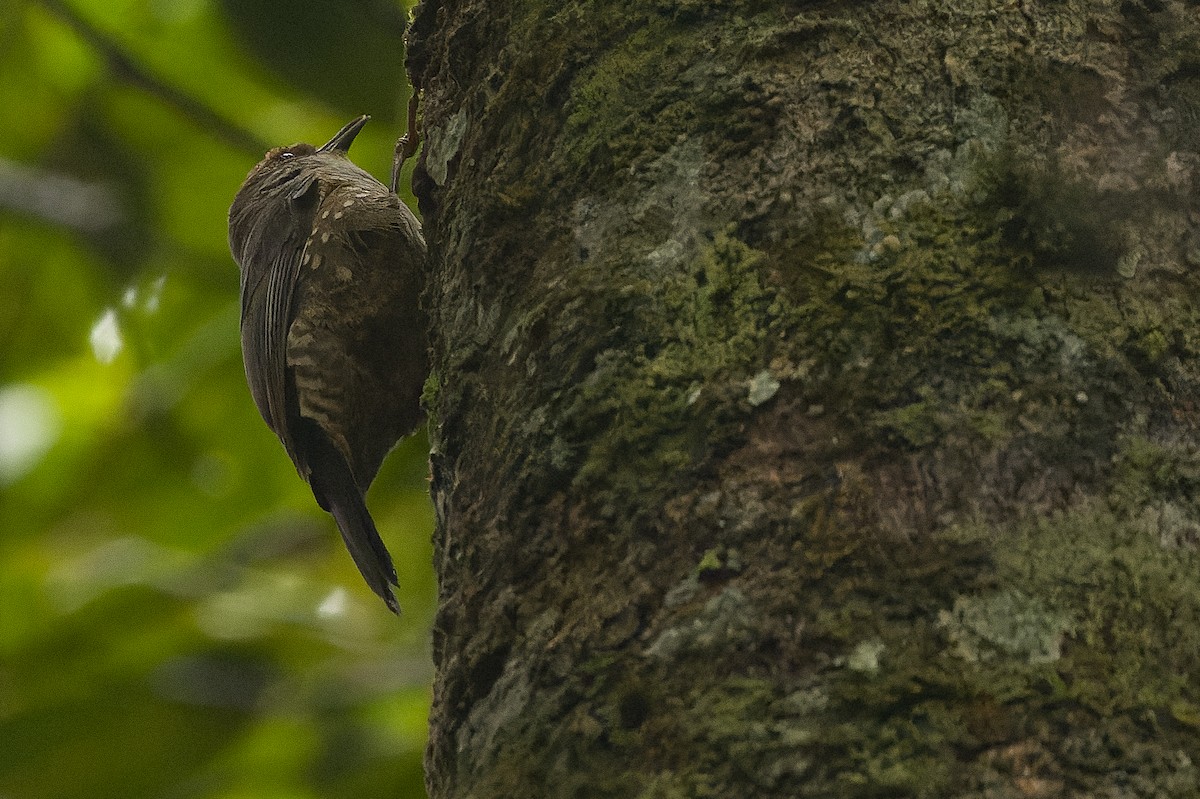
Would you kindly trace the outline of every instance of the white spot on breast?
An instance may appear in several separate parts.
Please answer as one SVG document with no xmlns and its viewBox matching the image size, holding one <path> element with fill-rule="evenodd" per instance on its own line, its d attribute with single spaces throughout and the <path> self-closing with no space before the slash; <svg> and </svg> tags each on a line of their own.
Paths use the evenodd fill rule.
<svg viewBox="0 0 1200 799">
<path fill-rule="evenodd" d="M 347 208 L 352 206 L 355 202 L 351 199 L 352 200 L 347 200 L 342 203 L 343 207 Z"/>
<path fill-rule="evenodd" d="M 346 282 L 350 281 L 353 277 L 352 271 L 343 265 L 339 265 L 336 269 L 336 275 L 339 280 Z"/>
<path fill-rule="evenodd" d="M 339 211 L 333 215 L 334 220 L 339 219 L 343 217 L 345 212 Z"/>
<path fill-rule="evenodd" d="M 327 210 L 322 213 L 321 218 L 324 219 L 328 218 L 330 214 L 330 210 Z"/>
<path fill-rule="evenodd" d="M 312 259 L 312 254 L 307 252 L 303 255 L 302 264 L 307 265 Z"/>
<path fill-rule="evenodd" d="M 321 259 L 321 254 L 316 254 L 312 256 L 312 262 L 311 266 L 314 270 L 320 267 Z"/>
<path fill-rule="evenodd" d="M 321 239 L 322 243 L 328 243 L 330 237 L 330 233 L 326 232 L 321 234 Z"/>
</svg>

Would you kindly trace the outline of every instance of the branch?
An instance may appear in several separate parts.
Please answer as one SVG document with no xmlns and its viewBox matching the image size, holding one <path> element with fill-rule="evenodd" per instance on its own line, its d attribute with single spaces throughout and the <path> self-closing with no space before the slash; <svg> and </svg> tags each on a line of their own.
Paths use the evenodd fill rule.
<svg viewBox="0 0 1200 799">
<path fill-rule="evenodd" d="M 252 133 L 225 118 L 207 105 L 176 87 L 160 79 L 143 66 L 114 39 L 87 21 L 66 3 L 59 0 L 38 0 L 44 7 L 74 31 L 77 36 L 102 55 L 117 78 L 144 91 L 180 112 L 183 116 L 217 139 L 235 148 L 259 157 L 269 146 Z"/>
</svg>

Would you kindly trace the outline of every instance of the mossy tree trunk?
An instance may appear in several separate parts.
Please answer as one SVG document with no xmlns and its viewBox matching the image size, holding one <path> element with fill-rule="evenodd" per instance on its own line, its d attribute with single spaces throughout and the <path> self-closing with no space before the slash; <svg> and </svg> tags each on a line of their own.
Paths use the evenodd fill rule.
<svg viewBox="0 0 1200 799">
<path fill-rule="evenodd" d="M 428 761 L 432 797 L 1091 797 L 1194 796 L 1200 777 L 1200 162 L 1200 4 L 1178 0 L 787 2 L 427 0 L 414 19 L 409 66 L 424 95 L 425 147 L 416 180 L 431 251 L 434 375 L 428 387 L 441 599 L 435 635 L 437 676 Z"/>
</svg>

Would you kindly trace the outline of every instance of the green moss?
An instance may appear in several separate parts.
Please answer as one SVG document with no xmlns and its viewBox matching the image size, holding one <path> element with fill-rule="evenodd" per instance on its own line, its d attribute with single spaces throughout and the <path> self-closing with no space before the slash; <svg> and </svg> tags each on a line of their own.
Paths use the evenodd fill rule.
<svg viewBox="0 0 1200 799">
<path fill-rule="evenodd" d="M 460 420 L 445 427 L 482 456 L 460 464 L 482 489 L 516 497 L 498 510 L 452 490 L 459 524 L 473 527 L 446 569 L 471 600 L 482 601 L 495 574 L 487 543 L 497 520 L 533 521 L 511 565 L 523 603 L 570 597 L 552 644 L 528 647 L 542 681 L 503 737 L 512 741 L 496 768 L 506 796 L 553 784 L 562 795 L 672 797 L 718 795 L 731 784 L 755 784 L 764 796 L 910 797 L 1051 795 L 1060 775 L 1081 795 L 1189 796 L 1197 781 L 1197 598 L 1200 462 L 1180 444 L 1150 434 L 1185 425 L 1200 328 L 1188 273 L 1153 273 L 1180 228 L 1138 260 L 1125 240 L 1128 204 L 1026 155 L 1047 139 L 1068 155 L 1089 122 L 1065 131 L 1012 97 L 1051 82 L 1011 82 L 1041 68 L 1010 61 L 1028 19 L 1002 14 L 967 31 L 988 45 L 968 62 L 969 40 L 925 50 L 933 59 L 890 61 L 861 49 L 887 17 L 887 37 L 930 34 L 930 2 L 882 15 L 772 4 L 779 23 L 748 38 L 730 8 L 749 13 L 767 3 L 617 0 L 594 18 L 583 5 L 525 6 L 526 16 L 560 26 L 529 59 L 479 64 L 463 87 L 497 111 L 476 121 L 472 192 L 493 192 L 504 213 L 467 220 L 453 251 L 499 268 L 458 267 L 468 306 L 446 326 L 469 353 L 440 399 Z M 1105 95 L 1093 61 L 1046 104 L 1087 115 Z M 781 451 L 746 449 L 714 475 L 707 468 L 744 439 L 782 443 Z M 591 556 L 625 537 L 632 548 L 622 563 Z M 519 611 L 483 629 L 525 628 Z M 1083 30 L 1086 19 L 1065 6 L 1051 12 Z M 551 103 L 523 95 L 528 85 L 548 87 Z M 714 218 L 740 223 L 713 234 Z M 953 85 L 930 96 L 949 69 Z M 883 81 L 866 67 L 887 62 Z M 1099 30 L 1131 30 L 1113 19 Z"/>
<path fill-rule="evenodd" d="M 706 551 L 702 557 L 700 562 L 697 566 L 697 571 L 700 575 L 706 572 L 713 572 L 722 569 L 723 565 L 719 550 L 714 548 Z"/>
<path fill-rule="evenodd" d="M 754 76 L 729 69 L 713 56 L 713 49 L 745 49 L 747 32 L 759 30 L 736 17 L 726 17 L 718 8 L 742 3 L 625 2 L 612 5 L 605 13 L 606 26 L 598 30 L 575 29 L 565 32 L 581 42 L 576 52 L 590 52 L 599 44 L 603 45 L 592 62 L 583 67 L 571 87 L 563 139 L 571 145 L 555 158 L 569 174 L 625 175 L 630 165 L 643 164 L 691 135 L 721 131 L 715 145 L 724 148 L 742 149 L 771 122 L 773 112 L 754 102 Z M 615 29 L 608 20 L 622 20 L 623 26 Z"/>
<path fill-rule="evenodd" d="M 438 406 L 439 393 L 441 387 L 439 374 L 437 370 L 431 370 L 424 383 L 421 399 L 421 405 L 430 415 Z"/>
<path fill-rule="evenodd" d="M 1121 438 L 1121 446 L 1114 459 L 1115 465 L 1110 477 L 1108 495 L 1115 509 L 1128 518 L 1137 517 L 1146 507 L 1161 503 L 1177 503 L 1189 508 L 1193 517 L 1200 517 L 1200 507 L 1196 504 L 1200 496 L 1200 451 L 1184 442 L 1161 443 L 1140 435 L 1129 435 Z"/>
<path fill-rule="evenodd" d="M 1140 350 L 1147 360 L 1153 363 L 1159 362 L 1168 351 L 1170 344 L 1166 336 L 1161 329 L 1155 328 L 1145 332 L 1141 337 L 1139 343 Z"/>
<path fill-rule="evenodd" d="M 674 702 L 671 727 L 648 730 L 647 743 L 653 745 L 658 733 L 668 738 L 679 736 L 691 745 L 682 750 L 702 754 L 699 759 L 679 765 L 670 776 L 660 775 L 658 786 L 642 796 L 706 796 L 722 785 L 750 783 L 768 791 L 799 779 L 812 768 L 812 756 L 802 747 L 816 738 L 817 728 L 799 716 L 783 714 L 775 685 L 763 679 L 731 678 L 714 685 L 696 686 Z"/>
<path fill-rule="evenodd" d="M 697 253 L 693 269 L 683 270 L 671 281 L 643 282 L 634 289 L 641 295 L 623 322 L 631 340 L 640 342 L 632 351 L 613 346 L 596 356 L 594 368 L 579 389 L 567 419 L 578 431 L 604 424 L 606 433 L 596 437 L 575 478 L 579 483 L 601 478 L 620 496 L 632 495 L 632 490 L 694 465 L 736 434 L 736 421 L 748 411 L 748 380 L 765 358 L 765 343 L 773 321 L 769 308 L 774 295 L 762 287 L 757 274 L 763 256 L 728 233 L 719 233 Z"/>
<path fill-rule="evenodd" d="M 912 448 L 928 446 L 942 439 L 948 429 L 954 425 L 956 420 L 948 417 L 940 402 L 921 399 L 895 408 L 884 409 L 873 416 L 873 425 L 890 438 Z M 928 386 L 918 388 L 918 394 L 930 394 Z"/>
<path fill-rule="evenodd" d="M 1059 698 L 1067 698 L 1099 714 L 1127 713 L 1133 715 L 1174 706 L 1185 707 L 1200 703 L 1200 678 L 1194 656 L 1200 649 L 1200 560 L 1194 551 L 1164 548 L 1158 535 L 1150 535 L 1125 512 L 1116 512 L 1096 502 L 1015 528 L 998 540 L 995 529 L 980 529 L 966 534 L 989 536 L 995 543 L 999 579 L 1022 585 L 1038 599 L 1028 626 L 1030 633 L 1053 630 L 1047 619 L 1071 618 L 1070 634 L 1065 637 L 1056 669 L 1062 680 Z"/>
<path fill-rule="evenodd" d="M 1086 758 L 1090 774 L 1140 773 L 1150 785 L 1182 785 L 1200 751 L 1194 728 L 1200 685 L 1194 654 L 1200 646 L 1200 560 L 1194 551 L 1168 550 L 1097 501 L 1051 517 L 1003 527 L 980 524 L 956 528 L 939 540 L 923 542 L 920 568 L 905 565 L 903 552 L 888 557 L 890 594 L 883 600 L 845 570 L 821 589 L 829 596 L 824 612 L 809 614 L 808 642 L 839 640 L 841 670 L 824 672 L 825 700 L 792 722 L 801 728 L 821 729 L 820 737 L 803 748 L 816 765 L 795 796 L 954 796 L 997 777 L 987 757 L 968 765 L 959 760 L 960 752 L 992 747 L 998 753 L 1013 742 L 1044 752 L 1044 761 L 1078 764 Z M 972 550 L 991 552 L 991 569 L 981 573 Z M 941 601 L 936 619 L 912 611 Z M 1145 725 L 1155 726 L 1156 743 L 1145 743 Z M 776 705 L 767 726 L 781 723 Z M 1180 752 L 1178 759 L 1162 758 L 1163 752 Z"/>
<path fill-rule="evenodd" d="M 1194 719 L 1200 703 L 1200 677 L 1193 654 L 1200 649 L 1200 561 L 1194 549 L 1164 548 L 1160 536 L 1146 531 L 1137 514 L 1146 504 L 1180 498 L 1194 475 L 1195 461 L 1164 446 L 1133 438 L 1123 443 L 1113 483 L 1123 487 L 1112 504 L 1093 500 L 1054 515 L 1001 526 L 981 523 L 961 526 L 922 542 L 919 551 L 894 550 L 875 560 L 870 549 L 846 550 L 835 568 L 812 573 L 807 591 L 817 604 L 804 610 L 806 647 L 843 653 L 821 672 L 821 701 L 794 706 L 779 699 L 758 706 L 759 728 L 799 742 L 793 756 L 806 759 L 807 771 L 794 789 L 785 777 L 770 787 L 780 795 L 862 797 L 967 795 L 968 788 L 1005 780 L 989 757 L 966 765 L 961 753 L 984 748 L 999 754 L 1019 740 L 1021 749 L 1042 752 L 1042 762 L 1087 763 L 1090 774 L 1139 773 L 1148 785 L 1177 786 L 1163 795 L 1178 796 L 1200 754 Z M 890 589 L 881 597 L 876 582 L 885 571 Z M 1156 729 L 1154 745 L 1145 743 L 1146 724 Z M 805 552 L 821 543 L 804 541 Z"/>
<path fill-rule="evenodd" d="M 665 17 L 652 17 L 639 26 L 621 44 L 606 51 L 594 65 L 583 73 L 572 93 L 566 129 L 568 139 L 575 142 L 573 152 L 578 162 L 591 162 L 604 156 L 627 158 L 643 149 L 665 151 L 679 131 L 677 126 L 689 116 L 686 108 L 664 91 L 649 94 L 634 90 L 634 86 L 659 85 L 664 70 L 678 69 L 681 48 L 695 47 L 692 37 L 681 35 Z M 631 107 L 630 102 L 642 102 L 646 107 Z M 660 125 L 656 114 L 665 114 Z"/>
<path fill-rule="evenodd" d="M 577 387 L 558 442 L 592 439 L 574 479 L 606 490 L 596 500 L 614 505 L 703 462 L 708 454 L 735 443 L 751 413 L 751 379 L 770 363 L 770 373 L 791 376 L 778 393 L 798 391 L 874 453 L 916 452 L 935 465 L 946 441 L 969 442 L 983 451 L 1014 452 L 1060 475 L 1090 469 L 1110 488 L 1107 504 L 1094 500 L 1036 521 L 963 525 L 921 541 L 919 552 L 875 554 L 847 519 L 878 499 L 879 484 L 841 463 L 837 493 L 796 506 L 797 547 L 788 562 L 793 585 L 778 602 L 804 619 L 805 644 L 823 655 L 820 700 L 797 707 L 786 698 L 806 691 L 803 670 L 757 682 L 730 677 L 692 697 L 693 661 L 709 661 L 714 653 L 741 652 L 772 604 L 749 590 L 706 595 L 698 579 L 669 608 L 684 616 L 659 631 L 635 679 L 603 664 L 613 703 L 600 714 L 617 753 L 701 751 L 706 759 L 639 774 L 645 796 L 698 796 L 745 776 L 732 770 L 748 767 L 765 792 L 793 796 L 940 797 L 1006 779 L 1006 772 L 985 759 L 966 765 L 963 752 L 1002 751 L 1015 740 L 1055 762 L 1087 757 L 1101 773 L 1138 768 L 1167 785 L 1195 772 L 1177 762 L 1156 761 L 1129 727 L 1155 718 L 1170 746 L 1200 761 L 1192 724 L 1200 699 L 1193 655 L 1200 645 L 1200 567 L 1192 550 L 1163 550 L 1164 529 L 1179 531 L 1200 514 L 1200 458 L 1178 447 L 1122 433 L 1135 395 L 1114 397 L 1112 386 L 1130 386 L 1133 373 L 1109 338 L 1118 313 L 1071 286 L 1078 276 L 1064 270 L 1056 284 L 1031 273 L 1029 253 L 982 218 L 993 209 L 943 201 L 912 204 L 880 229 L 890 247 L 833 253 L 834 242 L 851 243 L 843 228 L 831 227 L 825 242 L 757 249 L 729 231 L 714 236 L 685 260 L 650 278 L 631 267 L 609 321 L 639 346 L 626 349 L 623 336 L 610 337 Z M 1153 336 L 1160 317 L 1149 311 L 1121 321 L 1129 349 L 1147 361 L 1170 357 L 1174 344 Z M 720 551 L 714 548 L 701 559 L 701 575 L 723 572 Z M 780 289 L 765 288 L 764 274 L 786 274 Z M 1095 739 L 1120 742 L 1107 755 Z M 647 700 L 650 683 L 664 687 Z M 877 590 L 886 573 L 888 596 Z"/>
<path fill-rule="evenodd" d="M 815 372 L 829 376 L 824 383 L 812 382 L 809 390 L 826 394 L 821 403 L 842 410 L 871 441 L 887 440 L 904 448 L 921 448 L 953 432 L 1000 442 L 1020 432 L 1032 413 L 1059 420 L 1070 417 L 1058 406 L 1041 411 L 1042 387 L 1023 385 L 1021 376 L 1038 374 L 1029 361 L 1053 363 L 1057 370 L 1070 341 L 1058 318 L 1045 314 L 1043 292 L 1021 274 L 1000 235 L 978 217 L 978 209 L 953 203 L 911 205 L 900 218 L 886 223 L 880 234 L 896 240 L 900 246 L 875 253 L 862 250 L 843 261 L 814 259 L 813 268 L 796 272 L 788 293 L 795 304 L 788 316 L 793 336 L 819 360 Z M 1085 362 L 1079 362 L 1079 383 L 1090 383 Z"/>
</svg>

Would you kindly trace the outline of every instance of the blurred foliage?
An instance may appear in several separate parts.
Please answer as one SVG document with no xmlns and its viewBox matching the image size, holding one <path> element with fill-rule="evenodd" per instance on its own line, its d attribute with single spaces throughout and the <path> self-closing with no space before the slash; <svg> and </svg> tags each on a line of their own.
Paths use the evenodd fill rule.
<svg viewBox="0 0 1200 799">
<path fill-rule="evenodd" d="M 431 675 L 427 642 L 434 600 L 424 437 L 403 443 L 378 477 L 368 502 L 397 561 L 405 616 L 395 619 L 361 581 L 337 534 L 254 409 L 243 377 L 238 340 L 238 275 L 226 246 L 226 211 L 236 189 L 265 146 L 305 140 L 320 143 L 358 112 L 376 117 L 353 147 L 355 161 L 378 176 L 386 176 L 406 94 L 401 36 L 407 10 L 399 0 L 273 4 L 227 0 L 10 0 L 0 11 L 0 442 L 0 797 L 418 797 Z"/>
</svg>

